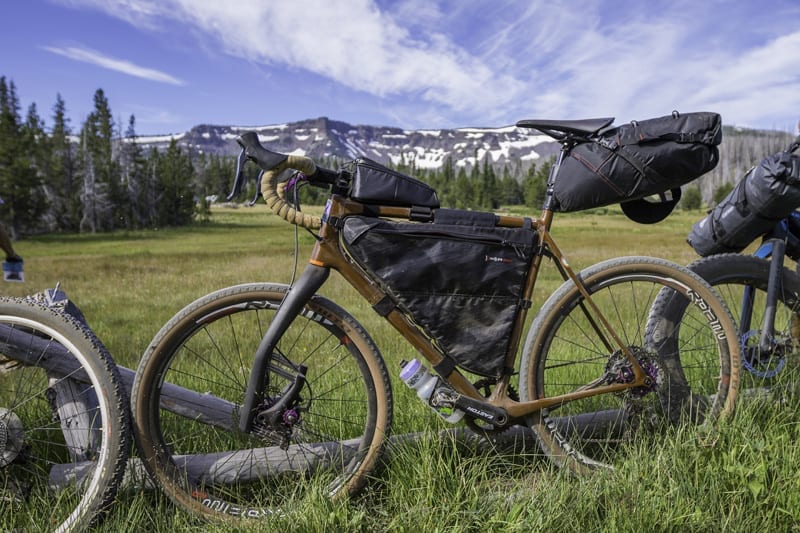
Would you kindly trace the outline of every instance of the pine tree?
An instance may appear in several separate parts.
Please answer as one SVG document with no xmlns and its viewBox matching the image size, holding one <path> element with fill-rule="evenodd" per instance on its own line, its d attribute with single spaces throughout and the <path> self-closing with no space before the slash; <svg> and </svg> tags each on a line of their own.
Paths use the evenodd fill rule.
<svg viewBox="0 0 800 533">
<path fill-rule="evenodd" d="M 53 127 L 50 139 L 50 170 L 49 177 L 45 182 L 45 189 L 48 202 L 48 211 L 45 218 L 48 226 L 52 231 L 78 231 L 81 216 L 80 191 L 75 147 L 71 141 L 71 131 L 66 113 L 65 102 L 58 93 L 53 110 Z"/>
<path fill-rule="evenodd" d="M 161 193 L 157 209 L 157 225 L 174 226 L 189 224 L 194 218 L 195 195 L 192 185 L 195 178 L 194 168 L 188 155 L 183 154 L 173 138 L 167 150 L 159 160 L 158 170 L 159 186 Z"/>
<path fill-rule="evenodd" d="M 5 77 L 0 77 L 0 197 L 4 201 L 0 213 L 10 232 L 12 239 L 16 239 L 22 233 L 30 233 L 37 230 L 44 202 L 39 185 L 39 177 L 42 172 L 41 147 L 45 144 L 43 125 L 34 105 L 29 108 L 26 123 L 21 123 L 19 112 L 19 103 L 13 81 L 7 83 Z"/>
<path fill-rule="evenodd" d="M 524 198 L 520 183 L 512 173 L 508 166 L 509 165 L 503 165 L 503 176 L 500 182 L 500 194 L 501 204 L 510 205 L 516 205 L 524 203 Z"/>
<path fill-rule="evenodd" d="M 231 157 L 226 157 L 213 154 L 204 154 L 198 156 L 194 162 L 197 178 L 197 192 L 202 196 L 216 196 L 218 200 L 224 200 L 230 192 L 232 182 L 235 172 L 235 159 Z M 319 164 L 325 166 L 324 162 Z"/>
<path fill-rule="evenodd" d="M 552 160 L 545 162 L 539 167 L 532 165 L 529 169 L 523 183 L 524 204 L 528 206 L 537 208 L 541 206 L 545 197 L 549 172 L 552 165 Z"/>
<path fill-rule="evenodd" d="M 11 195 L 14 179 L 14 168 L 15 160 L 19 153 L 20 131 L 19 106 L 16 96 L 13 82 L 7 83 L 5 77 L 0 77 L 0 197 L 4 202 L 0 209 L 3 221 L 8 224 L 13 216 L 13 199 Z"/>
<path fill-rule="evenodd" d="M 498 197 L 498 191 L 496 175 L 494 171 L 493 167 L 490 163 L 491 155 L 487 152 L 484 157 L 483 162 L 483 167 L 481 173 L 481 193 L 482 193 L 478 207 L 485 209 L 493 210 L 498 208 L 500 204 Z"/>
<path fill-rule="evenodd" d="M 4 76 L 0 78 L 0 196 L 4 202 L 0 209 L 4 223 L 10 221 L 11 205 L 4 203 L 11 201 L 8 195 L 13 176 L 12 167 L 17 151 L 17 144 L 19 140 L 19 128 L 18 107 L 14 107 L 12 103 L 11 90 Z"/>
<path fill-rule="evenodd" d="M 474 200 L 474 195 L 473 180 L 468 177 L 464 167 L 460 167 L 457 175 L 455 187 L 455 207 L 463 209 L 472 207 Z"/>
<path fill-rule="evenodd" d="M 90 145 L 92 133 L 90 124 L 86 123 L 81 133 L 81 143 L 79 149 L 82 179 L 82 189 L 80 195 L 82 217 L 79 226 L 81 232 L 95 233 L 100 230 L 108 208 L 107 191 L 101 182 L 98 182 L 95 163 L 96 158 Z"/>
<path fill-rule="evenodd" d="M 94 232 L 108 230 L 124 226 L 125 218 L 125 192 L 120 180 L 118 165 L 114 159 L 113 144 L 114 130 L 111 113 L 108 102 L 102 89 L 98 89 L 94 96 L 94 110 L 87 118 L 83 126 L 80 145 L 82 168 L 84 181 L 82 198 L 83 210 L 83 218 L 81 222 L 81 230 Z"/>
<path fill-rule="evenodd" d="M 448 155 L 445 159 L 440 175 L 441 175 L 440 182 L 440 196 L 443 202 L 446 198 L 450 203 L 455 183 L 455 170 L 452 156 Z"/>
<path fill-rule="evenodd" d="M 38 232 L 42 225 L 42 216 L 45 210 L 46 204 L 43 186 L 43 182 L 50 174 L 50 138 L 45 132 L 45 126 L 38 114 L 36 103 L 29 105 L 25 123 L 20 127 L 21 151 L 15 159 L 14 210 L 13 228 L 16 235 L 22 232 L 29 233 Z"/>
<path fill-rule="evenodd" d="M 118 212 L 123 214 L 127 227 L 134 228 L 146 227 L 149 222 L 148 209 L 146 204 L 147 198 L 153 196 L 148 190 L 156 185 L 149 178 L 147 170 L 147 163 L 141 147 L 138 143 L 135 127 L 135 116 L 131 114 L 124 137 L 121 141 L 119 164 L 121 176 L 121 185 L 124 191 L 121 195 L 125 200 L 118 207 Z"/>
<path fill-rule="evenodd" d="M 160 189 L 159 172 L 161 165 L 161 156 L 154 146 L 147 160 L 146 169 L 146 176 L 145 180 L 147 187 L 143 190 L 142 209 L 146 227 L 157 227 L 158 223 L 158 211 L 163 193 Z"/>
</svg>

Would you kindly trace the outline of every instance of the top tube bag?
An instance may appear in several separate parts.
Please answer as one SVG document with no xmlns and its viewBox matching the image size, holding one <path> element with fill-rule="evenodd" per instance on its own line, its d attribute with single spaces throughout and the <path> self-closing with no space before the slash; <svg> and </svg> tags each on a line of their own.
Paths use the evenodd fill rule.
<svg viewBox="0 0 800 533">
<path fill-rule="evenodd" d="M 436 191 L 427 184 L 417 179 L 388 168 L 381 164 L 367 158 L 359 158 L 349 163 L 346 168 L 351 177 L 351 182 L 349 196 L 355 200 L 366 203 L 394 206 L 438 208 L 440 204 Z"/>
<path fill-rule="evenodd" d="M 714 168 L 718 161 L 718 147 L 722 138 L 721 118 L 717 113 L 704 112 L 681 114 L 675 112 L 669 116 L 634 122 L 602 131 L 592 141 L 575 144 L 563 160 L 554 188 L 554 210 L 562 212 L 571 212 L 623 202 L 631 202 L 653 195 L 673 190 L 673 197 L 678 195 L 680 186 L 693 180 Z M 632 219 L 638 221 L 633 209 L 623 209 Z M 668 215 L 677 200 L 664 215 Z"/>
<path fill-rule="evenodd" d="M 495 228 L 496 216 L 492 213 L 438 208 L 434 213 L 434 221 L 427 223 L 400 223 L 367 216 L 349 216 L 344 219 L 341 234 L 342 244 L 348 255 L 387 293 L 389 301 L 376 305 L 376 311 L 385 315 L 395 306 L 412 319 L 442 351 L 464 369 L 483 376 L 497 377 L 501 375 L 514 323 L 522 306 L 525 281 L 533 258 L 537 235 L 530 222 L 527 228 Z"/>
</svg>

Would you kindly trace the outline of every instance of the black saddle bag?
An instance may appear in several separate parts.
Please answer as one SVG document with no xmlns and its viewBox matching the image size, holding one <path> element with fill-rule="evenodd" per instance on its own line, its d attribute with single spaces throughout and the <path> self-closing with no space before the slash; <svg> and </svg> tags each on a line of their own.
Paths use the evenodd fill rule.
<svg viewBox="0 0 800 533">
<path fill-rule="evenodd" d="M 593 141 L 575 145 L 564 159 L 554 189 L 555 211 L 570 212 L 635 200 L 674 189 L 697 178 L 715 167 L 718 161 L 718 147 L 722 138 L 721 118 L 717 113 L 702 112 L 679 114 L 630 123 L 601 132 Z"/>
<path fill-rule="evenodd" d="M 532 228 L 495 228 L 495 214 L 458 210 L 438 209 L 432 223 L 400 223 L 364 216 L 351 216 L 344 219 L 341 233 L 343 246 L 351 258 L 377 283 L 385 289 L 392 303 L 414 321 L 455 362 L 468 371 L 485 376 L 497 377 L 501 375 L 512 329 L 521 307 L 525 280 L 529 271 L 537 235 Z"/>
<path fill-rule="evenodd" d="M 800 155 L 793 153 L 798 147 L 797 141 L 786 151 L 765 157 L 759 165 L 750 170 L 727 196 L 703 219 L 696 223 L 687 237 L 687 241 L 699 255 L 704 256 L 720 253 L 739 252 L 756 239 L 770 231 L 779 221 L 785 218 L 800 205 Z"/>
</svg>

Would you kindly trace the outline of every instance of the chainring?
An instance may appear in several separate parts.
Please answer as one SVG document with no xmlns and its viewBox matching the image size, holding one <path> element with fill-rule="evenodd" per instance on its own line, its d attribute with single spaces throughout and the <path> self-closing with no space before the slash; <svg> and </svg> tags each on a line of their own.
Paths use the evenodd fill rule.
<svg viewBox="0 0 800 533">
<path fill-rule="evenodd" d="M 466 415 L 464 419 L 467 426 L 474 432 L 488 438 L 498 435 L 508 430 L 513 424 L 500 428 L 488 423 L 484 424 L 479 420 Z M 492 390 L 492 386 L 496 384 L 493 380 L 486 378 L 478 381 L 473 384 L 481 393 L 485 399 L 490 397 Z M 508 397 L 515 401 L 519 401 L 519 395 L 510 383 L 508 386 Z"/>
</svg>

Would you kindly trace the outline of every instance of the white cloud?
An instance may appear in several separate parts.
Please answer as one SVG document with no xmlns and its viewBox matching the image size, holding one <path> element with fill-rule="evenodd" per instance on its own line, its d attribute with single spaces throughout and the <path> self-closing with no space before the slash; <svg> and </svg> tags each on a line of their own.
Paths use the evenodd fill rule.
<svg viewBox="0 0 800 533">
<path fill-rule="evenodd" d="M 387 116 L 435 118 L 450 125 L 511 123 L 523 117 L 578 118 L 615 115 L 620 120 L 639 119 L 680 110 L 712 110 L 721 112 L 729 123 L 769 127 L 776 117 L 795 115 L 800 107 L 800 82 L 796 65 L 800 39 L 800 12 L 794 0 L 764 0 L 760 3 L 683 0 L 653 3 L 585 0 L 497 2 L 481 0 L 302 0 L 287 2 L 272 0 L 240 0 L 234 6 L 215 0 L 59 0 L 67 4 L 101 10 L 143 29 L 169 31 L 172 25 L 186 25 L 205 46 L 276 70 L 301 70 L 380 100 L 377 104 Z"/>
<path fill-rule="evenodd" d="M 720 112 L 727 123 L 755 127 L 781 127 L 782 123 L 794 124 L 800 105 L 800 71 L 797 67 L 797 52 L 800 48 L 800 12 L 797 7 L 775 0 L 760 6 L 716 2 L 700 3 L 677 0 L 668 6 L 651 4 L 623 4 L 616 10 L 605 9 L 600 2 L 570 2 L 569 9 L 561 3 L 531 1 L 524 12 L 515 13 L 514 24 L 498 34 L 500 41 L 487 38 L 484 45 L 491 54 L 512 54 L 515 70 L 525 85 L 531 98 L 517 102 L 515 110 L 519 115 L 573 118 L 596 116 L 616 116 L 618 122 L 667 114 L 673 110 L 688 111 L 707 110 Z M 580 12 L 580 17 L 564 17 L 568 12 Z M 779 27 L 774 24 L 776 16 L 786 22 Z"/>
<path fill-rule="evenodd" d="M 52 53 L 66 57 L 72 60 L 88 63 L 107 69 L 123 73 L 132 76 L 157 82 L 178 85 L 185 85 L 183 81 L 161 71 L 140 66 L 125 60 L 114 58 L 96 51 L 87 48 L 73 47 L 42 47 L 46 50 Z"/>
<path fill-rule="evenodd" d="M 490 64 L 439 34 L 412 35 L 399 19 L 383 12 L 370 0 L 352 0 L 345 3 L 322 0 L 284 2 L 238 1 L 234 9 L 228 4 L 214 0 L 121 0 L 117 1 L 71 0 L 69 4 L 93 7 L 146 28 L 174 23 L 189 24 L 203 36 L 214 38 L 228 54 L 266 65 L 274 64 L 307 71 L 332 80 L 354 90 L 380 97 L 407 96 L 421 99 L 433 105 L 443 105 L 457 112 L 471 111 L 489 116 L 519 97 L 524 87 L 514 76 L 494 70 Z M 405 4 L 404 14 L 415 4 Z M 428 8 L 426 12 L 434 16 L 437 10 Z"/>
</svg>

